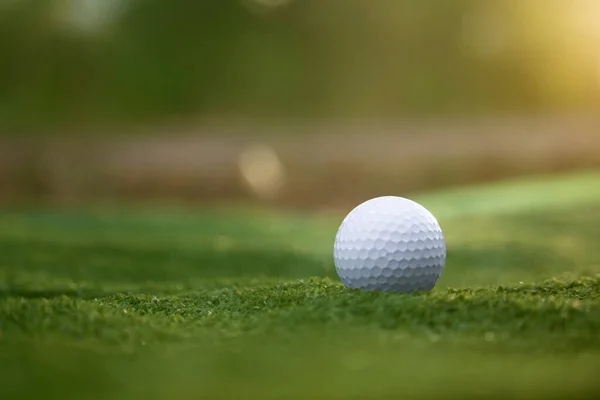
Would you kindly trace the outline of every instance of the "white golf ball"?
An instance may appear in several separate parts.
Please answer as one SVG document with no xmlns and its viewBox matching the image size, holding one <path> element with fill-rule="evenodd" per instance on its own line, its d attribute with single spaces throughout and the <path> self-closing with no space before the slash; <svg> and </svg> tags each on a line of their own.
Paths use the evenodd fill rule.
<svg viewBox="0 0 600 400">
<path fill-rule="evenodd" d="M 446 257 L 446 248 L 443 233 L 435 217 L 424 207 L 413 201 L 402 197 L 387 196 L 371 199 L 361 204 L 351 211 L 343 221 L 336 235 L 334 247 L 334 260 L 337 272 L 343 284 L 348 288 L 368 290 L 406 292 L 429 290 L 433 288 L 441 275 L 444 268 Z"/>
</svg>

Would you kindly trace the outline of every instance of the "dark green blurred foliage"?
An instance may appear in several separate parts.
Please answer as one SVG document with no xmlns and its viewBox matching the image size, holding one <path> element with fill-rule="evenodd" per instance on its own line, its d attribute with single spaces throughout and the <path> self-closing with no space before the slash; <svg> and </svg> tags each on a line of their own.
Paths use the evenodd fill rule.
<svg viewBox="0 0 600 400">
<path fill-rule="evenodd" d="M 318 72 L 318 55 L 312 45 L 318 38 L 304 37 L 303 31 L 308 31 L 294 12 L 281 15 L 253 15 L 237 1 L 207 1 L 191 2 L 178 0 L 170 2 L 154 1 L 140 2 L 121 18 L 114 32 L 115 41 L 110 46 L 114 84 L 124 90 L 123 107 L 138 113 L 220 112 L 233 109 L 255 109 L 265 105 L 270 109 L 277 109 L 283 100 L 284 107 L 308 106 L 315 99 L 319 85 L 311 84 L 314 78 L 304 73 L 312 68 Z"/>
<path fill-rule="evenodd" d="M 73 25 L 74 2 L 55 0 L 20 0 L 0 6 L 0 125 L 11 126 L 130 120 L 193 115 L 208 116 L 380 116 L 485 113 L 588 106 L 599 94 L 591 88 L 570 97 L 559 91 L 554 98 L 541 89 L 535 66 L 543 66 L 551 52 L 554 58 L 569 44 L 554 41 L 552 31 L 544 41 L 527 41 L 528 29 L 536 33 L 546 12 L 526 14 L 515 1 L 489 1 L 485 6 L 474 0 L 420 2 L 415 0 L 368 2 L 357 0 L 334 1 L 308 0 L 290 2 L 277 7 L 260 5 L 251 0 L 156 0 L 115 2 L 104 24 L 93 28 Z M 496 56 L 476 56 L 464 49 L 465 18 L 479 8 L 485 9 L 483 14 L 503 17 L 502 31 L 517 41 Z M 578 86 L 578 82 L 566 82 L 563 86 Z M 485 39 L 485 31 L 472 33 Z M 535 50 L 545 49 L 541 57 Z M 477 26 L 486 26 L 485 18 Z"/>
</svg>

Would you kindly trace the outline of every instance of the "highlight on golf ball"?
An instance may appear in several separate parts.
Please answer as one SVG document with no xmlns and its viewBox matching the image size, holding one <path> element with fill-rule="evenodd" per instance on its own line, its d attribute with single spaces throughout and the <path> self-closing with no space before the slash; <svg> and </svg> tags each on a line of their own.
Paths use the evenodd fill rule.
<svg viewBox="0 0 600 400">
<path fill-rule="evenodd" d="M 337 272 L 343 284 L 348 288 L 379 291 L 410 292 L 431 290 L 436 284 L 444 269 L 446 258 L 446 249 L 444 237 L 439 223 L 429 211 L 419 204 L 403 197 L 387 196 L 371 199 L 361 204 L 352 210 L 343 221 L 336 235 L 334 247 L 334 261 Z"/>
</svg>

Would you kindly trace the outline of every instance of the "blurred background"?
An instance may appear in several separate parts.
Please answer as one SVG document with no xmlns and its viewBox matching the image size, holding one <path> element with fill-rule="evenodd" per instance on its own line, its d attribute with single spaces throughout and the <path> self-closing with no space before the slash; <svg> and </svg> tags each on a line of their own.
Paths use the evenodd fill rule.
<svg viewBox="0 0 600 400">
<path fill-rule="evenodd" d="M 6 204 L 25 201 L 64 204 L 131 200 L 268 204 L 272 206 L 330 208 L 351 206 L 369 197 L 386 194 L 407 195 L 417 191 L 520 176 L 600 166 L 600 2 L 593 0 L 456 0 L 452 1 L 382 0 L 195 0 L 0 0 L 0 201 Z"/>
</svg>

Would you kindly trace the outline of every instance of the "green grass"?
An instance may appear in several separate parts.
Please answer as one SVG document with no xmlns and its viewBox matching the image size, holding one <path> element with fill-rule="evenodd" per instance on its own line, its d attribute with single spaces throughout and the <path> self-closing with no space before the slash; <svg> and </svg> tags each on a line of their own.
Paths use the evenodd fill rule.
<svg viewBox="0 0 600 400">
<path fill-rule="evenodd" d="M 437 215 L 446 235 L 449 258 L 441 280 L 432 292 L 411 294 L 371 293 L 347 290 L 337 280 L 331 256 L 332 241 L 342 215 L 331 215 L 235 209 L 175 210 L 169 209 L 5 210 L 0 222 L 0 398 L 142 398 L 146 399 L 199 398 L 419 398 L 444 397 L 535 398 L 596 397 L 600 392 L 600 253 L 600 175 L 592 173 L 534 181 L 524 181 L 427 195 L 417 198 Z"/>
</svg>

